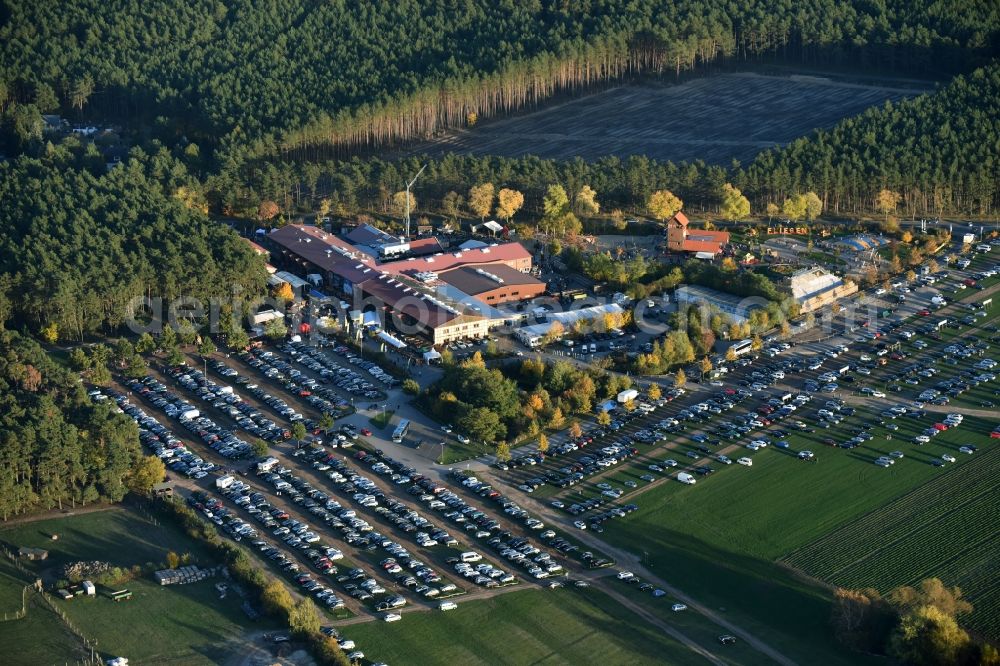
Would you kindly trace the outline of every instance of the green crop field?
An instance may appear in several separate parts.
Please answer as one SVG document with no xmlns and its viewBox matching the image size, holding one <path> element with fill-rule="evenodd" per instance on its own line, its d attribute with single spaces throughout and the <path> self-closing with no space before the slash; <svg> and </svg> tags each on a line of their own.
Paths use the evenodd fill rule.
<svg viewBox="0 0 1000 666">
<path fill-rule="evenodd" d="M 409 613 L 394 624 L 368 623 L 342 628 L 342 634 L 363 646 L 371 659 L 385 661 L 394 665 L 417 664 L 421 666 L 443 665 L 550 664 L 705 664 L 704 659 L 636 617 L 605 595 L 593 589 L 570 589 L 521 591 L 500 595 L 491 599 L 459 603 L 458 609 L 446 612 Z"/>
<path fill-rule="evenodd" d="M 240 609 L 241 598 L 231 590 L 223 600 L 213 586 L 219 579 L 210 579 L 189 585 L 161 586 L 145 575 L 121 586 L 133 591 L 132 600 L 117 603 L 110 601 L 99 586 L 97 597 L 54 601 L 86 637 L 97 640 L 101 654 L 127 657 L 136 663 L 215 664 L 232 650 L 233 641 L 237 641 L 247 628 L 268 629 L 262 622 L 251 624 Z M 82 560 L 100 560 L 122 567 L 163 562 L 168 551 L 191 554 L 194 563 L 210 566 L 214 564 L 199 547 L 171 525 L 155 524 L 131 511 L 118 509 L 29 523 L 0 530 L 0 540 L 12 546 L 33 546 L 50 550 L 46 561 L 25 564 L 48 583 L 56 577 L 58 568 L 65 563 Z M 0 641 L 9 646 L 3 639 L 3 630 L 15 631 L 21 643 L 30 645 L 38 641 L 39 651 L 22 646 L 25 658 L 11 663 L 62 663 L 64 658 L 52 659 L 48 642 L 37 627 L 50 625 L 52 620 L 31 608 L 27 620 L 0 624 Z M 51 540 L 51 534 L 58 534 L 58 541 Z"/>
<path fill-rule="evenodd" d="M 794 658 L 807 660 L 811 650 L 826 650 L 825 659 L 832 663 L 857 660 L 834 644 L 827 629 L 829 590 L 803 579 L 778 559 L 856 521 L 931 481 L 963 486 L 962 476 L 989 467 L 988 460 L 956 453 L 957 446 L 971 442 L 989 450 L 988 422 L 968 417 L 960 428 L 946 431 L 922 448 L 908 443 L 926 420 L 897 419 L 899 430 L 892 434 L 880 427 L 874 428 L 875 439 L 853 450 L 824 447 L 819 440 L 828 437 L 842 442 L 850 425 L 856 426 L 868 416 L 862 411 L 837 428 L 788 437 L 792 453 L 770 447 L 753 455 L 753 468 L 731 465 L 691 487 L 666 481 L 625 500 L 637 502 L 641 509 L 625 520 L 606 523 L 605 538 L 640 555 L 654 572 L 710 605 L 722 606 Z M 897 449 L 904 450 L 906 457 L 887 470 L 871 464 L 874 458 Z M 928 463 L 947 451 L 961 457 L 956 465 L 962 469 L 943 470 Z M 923 574 L 948 576 L 946 566 L 954 566 L 945 553 L 935 556 L 939 571 L 928 561 Z M 938 547 L 958 558 L 964 550 L 954 540 L 944 540 Z M 807 447 L 817 453 L 817 463 L 804 463 L 793 452 Z M 617 472 L 616 476 L 640 472 L 638 467 Z"/>
<path fill-rule="evenodd" d="M 782 561 L 837 585 L 854 588 L 875 587 L 883 591 L 934 576 L 961 587 L 976 609 L 969 620 L 970 626 L 990 636 L 1000 635 L 1000 553 L 993 547 L 1000 539 L 1000 514 L 995 510 L 994 501 L 1000 491 L 1000 449 L 992 448 L 976 457 L 975 462 L 952 470 L 902 496 L 894 501 L 794 552 Z"/>
</svg>

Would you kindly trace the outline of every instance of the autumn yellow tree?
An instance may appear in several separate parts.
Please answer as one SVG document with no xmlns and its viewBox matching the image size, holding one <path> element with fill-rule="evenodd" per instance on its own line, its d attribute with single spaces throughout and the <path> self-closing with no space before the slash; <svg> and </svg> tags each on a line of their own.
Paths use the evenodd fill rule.
<svg viewBox="0 0 1000 666">
<path fill-rule="evenodd" d="M 549 446 L 548 437 L 543 433 L 538 436 L 537 449 L 538 451 L 543 454 L 547 453 Z"/>
<path fill-rule="evenodd" d="M 722 193 L 721 215 L 724 219 L 730 221 L 743 220 L 749 216 L 751 209 L 749 200 L 743 195 L 741 191 L 729 183 L 723 184 Z"/>
<path fill-rule="evenodd" d="M 161 459 L 156 456 L 150 455 L 141 457 L 139 461 L 131 468 L 125 480 L 126 487 L 131 491 L 137 494 L 148 494 L 152 489 L 154 485 L 163 481 L 166 475 L 166 468 Z"/>
<path fill-rule="evenodd" d="M 287 282 L 282 282 L 277 286 L 275 287 L 272 293 L 274 298 L 282 300 L 286 302 L 292 301 L 294 298 L 294 293 L 291 285 Z"/>
<path fill-rule="evenodd" d="M 504 188 L 498 192 L 497 200 L 496 215 L 509 223 L 511 219 L 521 208 L 524 202 L 524 196 L 520 191 Z"/>
<path fill-rule="evenodd" d="M 294 606 L 294 602 L 289 592 L 283 583 L 272 578 L 265 586 L 260 595 L 260 602 L 266 612 L 270 614 L 287 620 L 288 615 L 292 610 Z"/>
<path fill-rule="evenodd" d="M 657 383 L 651 383 L 647 391 L 647 395 L 649 399 L 654 401 L 660 399 L 662 395 L 661 389 Z"/>
<path fill-rule="evenodd" d="M 511 456 L 509 444 L 505 441 L 497 442 L 495 453 L 497 460 L 501 462 L 506 462 L 510 460 Z"/>
<path fill-rule="evenodd" d="M 730 362 L 737 360 L 737 355 L 733 346 L 730 346 L 727 350 L 725 356 L 726 360 Z"/>
<path fill-rule="evenodd" d="M 823 203 L 819 196 L 814 192 L 810 191 L 803 195 L 805 214 L 805 219 L 808 221 L 814 221 L 822 214 L 823 208 Z"/>
<path fill-rule="evenodd" d="M 578 421 L 574 421 L 571 425 L 569 429 L 569 436 L 575 439 L 582 436 L 582 429 Z"/>
<path fill-rule="evenodd" d="M 596 199 L 597 193 L 588 185 L 584 185 L 577 194 L 575 202 L 575 209 L 577 214 L 584 217 L 592 217 L 597 215 L 600 210 L 600 205 Z"/>
<path fill-rule="evenodd" d="M 668 190 L 658 190 L 651 194 L 647 203 L 647 207 L 651 215 L 656 219 L 661 222 L 665 221 L 671 218 L 683 208 L 683 201 Z"/>
<path fill-rule="evenodd" d="M 394 214 L 401 216 L 405 214 L 407 207 L 407 197 L 409 197 L 409 209 L 411 212 L 415 210 L 417 206 L 417 201 L 412 192 L 408 193 L 404 190 L 395 192 L 392 196 L 392 209 Z"/>
<path fill-rule="evenodd" d="M 899 663 L 910 664 L 960 664 L 958 657 L 966 650 L 971 638 L 958 624 L 954 618 L 935 606 L 922 606 L 900 617 L 899 624 L 890 639 L 889 652 Z"/>
<path fill-rule="evenodd" d="M 53 344 L 59 340 L 59 332 L 57 322 L 51 322 L 42 328 L 40 332 L 42 339 L 49 344 Z"/>
<path fill-rule="evenodd" d="M 775 203 L 772 202 L 767 204 L 766 209 L 766 215 L 770 221 L 772 220 L 780 215 L 782 209 Z"/>
<path fill-rule="evenodd" d="M 674 383 L 675 387 L 680 388 L 685 385 L 687 380 L 686 375 L 682 369 L 678 369 L 674 377 Z"/>
<path fill-rule="evenodd" d="M 611 420 L 609 413 L 605 410 L 601 410 L 598 414 L 597 419 L 597 423 L 602 426 L 606 426 L 610 424 Z"/>
<path fill-rule="evenodd" d="M 712 371 L 713 367 L 712 362 L 708 356 L 705 356 L 701 361 L 699 367 L 703 377 Z"/>
<path fill-rule="evenodd" d="M 885 221 L 888 222 L 889 216 L 895 213 L 902 196 L 897 192 L 884 188 L 877 193 L 875 200 L 875 207 L 877 211 L 885 215 Z"/>
<path fill-rule="evenodd" d="M 806 203 L 803 195 L 796 195 L 791 197 L 786 198 L 782 206 L 781 211 L 783 215 L 792 221 L 798 221 L 804 219 L 806 215 Z"/>
<path fill-rule="evenodd" d="M 265 200 L 260 203 L 257 214 L 258 220 L 265 221 L 271 220 L 280 213 L 280 208 L 276 202 L 269 200 Z"/>
<path fill-rule="evenodd" d="M 495 189 L 493 183 L 484 183 L 470 188 L 468 195 L 468 205 L 471 211 L 477 215 L 483 220 L 492 211 Z"/>
<path fill-rule="evenodd" d="M 548 331 L 544 337 L 544 341 L 548 344 L 558 340 L 562 338 L 565 332 L 565 329 L 562 323 L 558 321 L 553 321 Z"/>
</svg>

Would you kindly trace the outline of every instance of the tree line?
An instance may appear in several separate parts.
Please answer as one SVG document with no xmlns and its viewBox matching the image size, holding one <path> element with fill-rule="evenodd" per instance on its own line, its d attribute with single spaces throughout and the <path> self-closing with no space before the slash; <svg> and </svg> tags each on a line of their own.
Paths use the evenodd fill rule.
<svg viewBox="0 0 1000 666">
<path fill-rule="evenodd" d="M 835 591 L 831 617 L 831 623 L 838 639 L 851 648 L 871 654 L 886 655 L 899 663 L 914 666 L 933 666 L 946 664 L 956 666 L 991 666 L 1000 663 L 1000 652 L 991 644 L 971 637 L 958 623 L 974 609 L 964 598 L 959 587 L 946 587 L 937 577 L 922 580 L 916 587 L 904 586 L 895 589 L 884 596 L 874 589 L 855 590 L 839 588 Z"/>
<path fill-rule="evenodd" d="M 784 148 L 764 151 L 748 166 L 661 162 L 643 156 L 607 157 L 593 162 L 516 157 L 446 155 L 438 158 L 415 156 L 394 160 L 374 158 L 307 162 L 271 160 L 244 180 L 243 170 L 223 170 L 205 183 L 204 197 L 217 212 L 255 214 L 262 198 L 273 202 L 285 216 L 309 210 L 351 217 L 362 210 L 398 215 L 400 209 L 393 196 L 422 165 L 428 165 L 417 186 L 419 210 L 454 221 L 460 218 L 493 216 L 516 223 L 529 216 L 540 220 L 539 231 L 580 231 L 579 217 L 605 212 L 623 229 L 625 212 L 664 220 L 680 208 L 733 221 L 753 216 L 811 221 L 824 212 L 834 215 L 989 216 L 1000 206 L 1000 180 L 996 176 L 1000 146 L 1000 66 L 993 65 L 959 77 L 937 92 L 879 107 L 799 139 Z M 495 192 L 517 195 L 516 205 L 502 205 Z"/>
<path fill-rule="evenodd" d="M 809 65 L 861 65 L 908 71 L 958 71 L 996 51 L 998 20 L 994 4 L 963 0 L 942 4 L 928 0 L 782 2 L 766 0 L 727 3 L 720 0 L 555 2 L 422 3 L 417 0 L 379 0 L 363 3 L 306 3 L 301 0 L 277 0 L 267 3 L 194 1 L 180 6 L 165 0 L 108 2 L 81 0 L 55 4 L 13 0 L 6 3 L 0 27 L 0 107 L 21 106 L 31 114 L 55 112 L 145 122 L 166 135 L 181 135 L 219 149 L 221 162 L 241 163 L 252 157 L 293 153 L 314 159 L 425 136 L 445 127 L 466 126 L 489 116 L 535 105 L 552 95 L 641 74 L 679 73 L 703 63 L 776 57 Z"/>
<path fill-rule="evenodd" d="M 157 297 L 169 300 L 185 295 L 207 303 L 209 298 L 244 299 L 262 295 L 266 279 L 263 261 L 230 228 L 211 221 L 185 194 L 191 182 L 182 165 L 163 149 L 150 154 L 136 149 L 125 163 L 107 172 L 102 159 L 95 167 L 87 163 L 86 149 L 60 145 L 39 158 L 25 156 L 0 164 L 0 305 L 0 320 L 43 334 L 48 341 L 81 340 L 88 334 L 114 332 L 133 314 L 135 297 Z"/>
<path fill-rule="evenodd" d="M 734 175 L 734 179 L 759 207 L 778 204 L 785 198 L 811 189 L 817 193 L 823 208 L 837 215 L 866 213 L 895 214 L 898 208 L 909 217 L 962 214 L 980 216 L 994 215 L 1000 201 L 1000 181 L 997 177 L 1000 151 L 1000 66 L 994 64 L 955 78 L 949 85 L 933 93 L 871 109 L 858 116 L 845 119 L 829 130 L 819 130 L 783 148 L 761 152 L 750 166 Z"/>
<path fill-rule="evenodd" d="M 150 486 L 135 424 L 106 404 L 92 404 L 77 376 L 53 360 L 37 342 L 14 331 L 0 330 L 0 515 L 4 519 L 36 509 L 52 509 L 104 501 L 119 502 L 129 490 L 146 491 Z"/>
</svg>

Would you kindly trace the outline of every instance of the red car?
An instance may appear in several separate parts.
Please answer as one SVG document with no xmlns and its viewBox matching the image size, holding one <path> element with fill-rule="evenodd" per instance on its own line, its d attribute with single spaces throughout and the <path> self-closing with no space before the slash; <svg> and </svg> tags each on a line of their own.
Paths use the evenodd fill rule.
<svg viewBox="0 0 1000 666">
<path fill-rule="evenodd" d="M 364 436 L 372 436 L 372 431 L 367 428 L 363 428 L 360 430 L 360 434 Z"/>
<path fill-rule="evenodd" d="M 923 309 L 917 312 L 917 314 L 921 316 L 929 316 L 931 312 L 927 309 Z"/>
<path fill-rule="evenodd" d="M 944 431 L 948 430 L 948 426 L 942 423 L 937 423 L 933 426 L 936 430 L 940 431 Z"/>
<path fill-rule="evenodd" d="M 1000 430 L 995 430 L 990 433 L 990 437 L 992 438 L 996 438 L 1000 439 Z"/>
<path fill-rule="evenodd" d="M 972 278 L 968 278 L 963 281 L 964 285 L 971 287 L 976 285 L 976 281 Z"/>
</svg>

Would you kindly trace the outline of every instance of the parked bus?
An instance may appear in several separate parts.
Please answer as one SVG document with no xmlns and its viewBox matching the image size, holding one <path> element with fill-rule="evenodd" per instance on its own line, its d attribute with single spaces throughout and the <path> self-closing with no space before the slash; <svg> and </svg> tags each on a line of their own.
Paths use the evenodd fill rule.
<svg viewBox="0 0 1000 666">
<path fill-rule="evenodd" d="M 392 435 L 392 441 L 396 443 L 401 443 L 406 435 L 410 424 L 408 420 L 404 419 L 399 422 Z"/>
<path fill-rule="evenodd" d="M 747 353 L 752 351 L 753 340 L 742 340 L 731 345 L 729 349 L 732 349 L 736 356 L 740 356 Z"/>
</svg>

